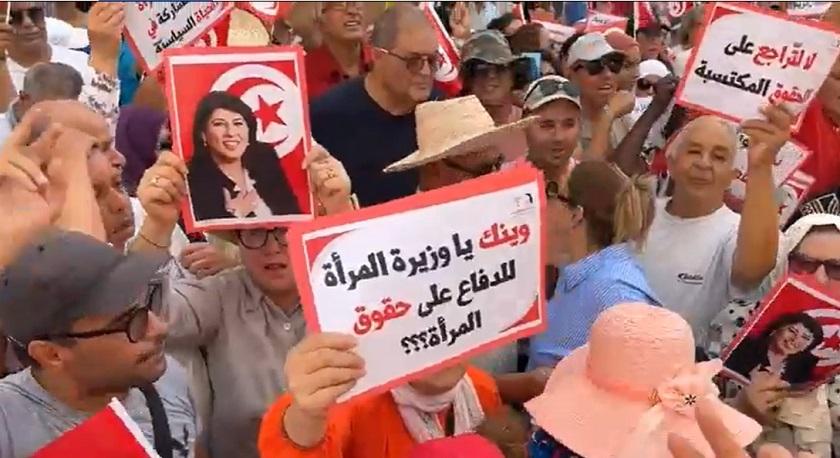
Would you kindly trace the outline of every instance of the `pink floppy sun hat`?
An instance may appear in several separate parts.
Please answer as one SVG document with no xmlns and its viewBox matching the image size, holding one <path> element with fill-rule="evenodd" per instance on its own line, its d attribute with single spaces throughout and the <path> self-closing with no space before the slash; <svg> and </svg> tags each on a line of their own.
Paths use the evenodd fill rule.
<svg viewBox="0 0 840 458">
<path fill-rule="evenodd" d="M 698 401 L 705 398 L 712 399 L 718 413 L 740 445 L 747 446 L 762 432 L 759 424 L 720 401 L 712 378 L 723 368 L 720 360 L 696 364 L 694 340 L 690 326 L 678 315 L 665 309 L 643 304 L 620 304 L 602 313 L 593 324 L 588 345 L 579 348 L 558 363 L 547 384 L 544 393 L 525 405 L 536 423 L 559 442 L 577 454 L 590 458 L 672 458 L 667 446 L 668 433 L 675 433 L 687 439 L 698 450 L 710 458 L 715 457 L 694 417 L 694 409 Z"/>
</svg>

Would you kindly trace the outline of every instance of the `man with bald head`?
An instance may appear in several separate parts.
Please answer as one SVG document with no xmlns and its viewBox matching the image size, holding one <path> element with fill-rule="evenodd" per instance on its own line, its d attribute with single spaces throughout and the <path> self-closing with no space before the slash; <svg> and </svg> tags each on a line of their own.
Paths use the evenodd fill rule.
<svg viewBox="0 0 840 458">
<path fill-rule="evenodd" d="M 415 194 L 418 182 L 416 171 L 387 174 L 382 172 L 386 166 L 403 158 L 417 149 L 414 112 L 417 105 L 430 99 L 439 98 L 433 92 L 434 75 L 440 65 L 437 42 L 434 31 L 419 8 L 411 4 L 399 3 L 385 11 L 376 21 L 371 42 L 373 49 L 373 69 L 368 75 L 347 81 L 335 87 L 313 102 L 311 113 L 313 137 L 344 164 L 354 185 L 354 190 L 361 205 L 368 206 Z"/>
<path fill-rule="evenodd" d="M 737 146 L 736 127 L 714 116 L 700 117 L 684 127 L 667 153 L 669 171 L 674 186 L 673 197 L 658 202 L 656 214 L 641 260 L 650 284 L 661 299 L 664 306 L 680 314 L 691 324 L 698 344 L 705 345 L 708 328 L 715 315 L 723 309 L 730 300 L 751 297 L 762 294 L 771 281 L 766 281 L 776 265 L 779 236 L 778 208 L 774 198 L 773 165 L 777 153 L 789 138 L 792 118 L 783 107 L 769 106 L 761 109 L 767 120 L 747 120 L 740 127 L 750 139 L 745 202 L 740 216 L 724 205 L 724 195 L 736 175 L 733 162 Z"/>
<path fill-rule="evenodd" d="M 84 143 L 83 147 L 88 153 L 86 162 L 90 179 L 90 183 L 70 183 L 69 194 L 90 192 L 84 188 L 91 189 L 100 211 L 107 241 L 120 251 L 124 249 L 125 243 L 134 235 L 134 225 L 129 198 L 122 184 L 121 173 L 126 160 L 114 147 L 113 135 L 105 118 L 79 101 L 64 100 L 43 102 L 34 106 L 47 116 L 51 122 L 59 123 L 76 133 L 76 141 Z"/>
<path fill-rule="evenodd" d="M 6 113 L 3 114 L 0 120 L 0 141 L 4 140 L 22 117 L 33 105 L 41 101 L 56 100 L 77 100 L 81 93 L 84 82 L 80 73 L 72 67 L 66 64 L 56 62 L 54 63 L 38 63 L 28 70 L 24 78 L 22 88 Z"/>
</svg>

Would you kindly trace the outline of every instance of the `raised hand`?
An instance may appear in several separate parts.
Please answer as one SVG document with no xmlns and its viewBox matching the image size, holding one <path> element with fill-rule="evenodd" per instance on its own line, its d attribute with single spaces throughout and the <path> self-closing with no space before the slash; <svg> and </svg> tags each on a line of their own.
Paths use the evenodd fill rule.
<svg viewBox="0 0 840 458">
<path fill-rule="evenodd" d="M 776 155 L 785 143 L 790 140 L 791 132 L 791 126 L 795 118 L 784 105 L 768 105 L 761 108 L 761 112 L 766 116 L 766 120 L 758 119 L 746 120 L 741 125 L 743 132 L 748 135 L 750 140 L 748 152 L 748 168 L 761 167 L 772 167 L 776 159 Z"/>
<path fill-rule="evenodd" d="M 186 194 L 186 166 L 180 158 L 170 151 L 163 151 L 153 166 L 146 170 L 138 186 L 137 195 L 143 207 L 147 214 L 147 218 L 162 226 L 174 228 L 178 220 L 181 203 Z"/>
<path fill-rule="evenodd" d="M 321 204 L 328 214 L 336 213 L 349 209 L 351 190 L 351 180 L 342 163 L 329 154 L 325 148 L 313 141 L 311 150 L 304 160 L 303 168 L 308 170 L 314 196 Z"/>
</svg>

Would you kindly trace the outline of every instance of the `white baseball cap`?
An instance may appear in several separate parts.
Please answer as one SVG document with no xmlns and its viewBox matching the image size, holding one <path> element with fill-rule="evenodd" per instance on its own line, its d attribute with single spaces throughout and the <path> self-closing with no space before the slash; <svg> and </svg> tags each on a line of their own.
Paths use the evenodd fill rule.
<svg viewBox="0 0 840 458">
<path fill-rule="evenodd" d="M 593 32 L 582 36 L 570 47 L 567 60 L 569 65 L 573 65 L 579 61 L 596 61 L 609 54 L 617 53 L 617 51 L 609 45 L 604 36 L 600 33 Z"/>
<path fill-rule="evenodd" d="M 655 76 L 663 78 L 671 73 L 668 69 L 665 64 L 658 60 L 654 59 L 649 59 L 640 63 L 639 68 L 639 80 L 651 76 Z"/>
</svg>

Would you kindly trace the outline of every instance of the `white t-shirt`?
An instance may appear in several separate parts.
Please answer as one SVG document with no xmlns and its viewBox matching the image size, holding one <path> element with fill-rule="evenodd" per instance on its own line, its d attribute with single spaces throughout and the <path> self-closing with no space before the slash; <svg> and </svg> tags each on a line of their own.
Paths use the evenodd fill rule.
<svg viewBox="0 0 840 458">
<path fill-rule="evenodd" d="M 740 216 L 724 205 L 712 214 L 698 218 L 684 219 L 669 214 L 666 210 L 667 199 L 658 199 L 656 213 L 643 253 L 638 257 L 645 271 L 650 285 L 668 309 L 680 314 L 692 327 L 697 343 L 704 346 L 709 327 L 713 319 L 731 300 L 749 297 L 760 292 L 743 292 L 731 284 L 731 270 L 736 247 Z"/>
<path fill-rule="evenodd" d="M 54 45 L 51 45 L 52 53 L 50 62 L 54 62 L 66 64 L 79 71 L 85 84 L 89 84 L 93 77 L 94 71 L 89 65 L 89 55 L 81 51 L 77 51 Z M 23 86 L 24 77 L 28 70 L 10 58 L 7 61 L 7 66 L 12 80 L 16 90 L 20 90 Z"/>
</svg>

